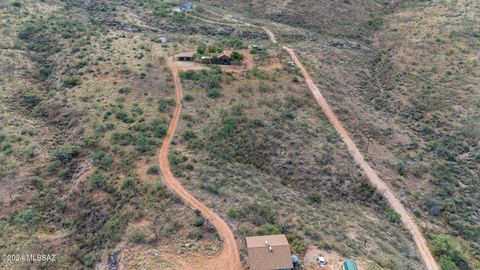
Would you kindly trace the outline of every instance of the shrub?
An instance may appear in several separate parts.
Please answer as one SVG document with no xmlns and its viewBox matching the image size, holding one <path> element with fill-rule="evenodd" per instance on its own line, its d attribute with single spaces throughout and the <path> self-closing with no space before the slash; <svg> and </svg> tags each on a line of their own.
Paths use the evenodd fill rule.
<svg viewBox="0 0 480 270">
<path fill-rule="evenodd" d="M 73 76 L 63 79 L 63 85 L 66 87 L 71 88 L 77 86 L 81 84 L 81 78 L 78 76 Z"/>
<path fill-rule="evenodd" d="M 196 136 L 194 132 L 188 129 L 186 129 L 183 133 L 182 138 L 183 136 L 183 139 L 187 141 L 193 138 L 196 138 Z"/>
<path fill-rule="evenodd" d="M 184 101 L 189 102 L 193 100 L 193 96 L 189 93 L 187 93 L 186 95 L 185 93 L 184 100 Z"/>
<path fill-rule="evenodd" d="M 233 62 L 240 62 L 244 60 L 244 55 L 237 51 L 234 51 L 232 52 L 230 57 L 231 57 Z"/>
<path fill-rule="evenodd" d="M 78 145 L 75 145 L 71 147 L 62 147 L 54 151 L 52 159 L 55 161 L 59 161 L 64 164 L 66 164 L 72 161 L 73 159 L 74 158 L 80 154 L 79 147 Z"/>
<path fill-rule="evenodd" d="M 121 234 L 121 224 L 119 220 L 115 218 L 110 218 L 103 226 L 101 230 L 101 234 L 103 235 L 105 240 L 111 240 L 116 241 L 120 240 Z"/>
<path fill-rule="evenodd" d="M 201 55 L 205 54 L 206 48 L 206 46 L 205 45 L 202 45 L 198 46 L 196 51 L 197 53 L 197 54 Z"/>
<path fill-rule="evenodd" d="M 229 208 L 227 211 L 227 216 L 231 218 L 235 218 L 239 216 L 238 215 L 237 211 L 233 208 Z"/>
<path fill-rule="evenodd" d="M 199 218 L 195 220 L 193 224 L 195 227 L 201 227 L 203 226 L 205 222 L 203 218 Z"/>
<path fill-rule="evenodd" d="M 435 235 L 430 242 L 430 245 L 434 254 L 440 258 L 439 263 L 442 269 L 442 270 L 463 269 L 470 269 L 468 265 L 468 259 L 464 253 L 455 245 L 454 240 L 450 237 L 441 233 L 440 235 Z"/>
<path fill-rule="evenodd" d="M 212 88 L 207 90 L 207 96 L 210 98 L 214 99 L 222 97 L 222 94 L 218 88 Z"/>
<path fill-rule="evenodd" d="M 117 119 L 125 123 L 129 124 L 134 122 L 135 120 L 131 117 L 125 112 L 120 109 L 115 109 L 115 111 L 114 111 L 116 119 Z"/>
<path fill-rule="evenodd" d="M 30 184 L 34 187 L 38 189 L 42 187 L 44 182 L 44 179 L 42 177 L 38 176 L 35 176 L 30 179 Z"/>
<path fill-rule="evenodd" d="M 385 214 L 388 220 L 393 223 L 399 223 L 401 221 L 401 217 L 394 209 L 390 208 L 385 211 Z"/>
<path fill-rule="evenodd" d="M 135 179 L 133 178 L 126 178 L 123 182 L 121 187 L 121 191 L 122 190 L 132 189 L 135 185 Z"/>
<path fill-rule="evenodd" d="M 150 166 L 147 170 L 147 174 L 154 175 L 160 174 L 159 173 L 159 166 L 157 165 L 154 165 Z"/>
<path fill-rule="evenodd" d="M 131 144 L 135 142 L 135 138 L 133 134 L 131 132 L 123 133 L 115 132 L 111 135 L 111 139 L 114 144 L 127 145 Z"/>
<path fill-rule="evenodd" d="M 36 215 L 33 213 L 31 209 L 27 209 L 18 213 L 14 218 L 14 222 L 18 224 L 29 224 L 31 225 L 35 223 L 37 219 Z"/>
<path fill-rule="evenodd" d="M 213 183 L 205 183 L 207 184 L 202 184 L 201 187 L 202 189 L 206 190 L 211 193 L 217 195 L 219 194 L 219 186 Z"/>
<path fill-rule="evenodd" d="M 41 100 L 36 93 L 32 91 L 28 91 L 21 97 L 22 101 L 22 102 L 26 107 L 31 108 L 32 108 L 40 103 Z"/>
<path fill-rule="evenodd" d="M 140 229 L 135 229 L 130 235 L 130 239 L 135 243 L 140 244 L 145 242 L 146 238 L 146 232 L 144 230 Z"/>
<path fill-rule="evenodd" d="M 154 140 L 142 135 L 137 137 L 135 143 L 135 150 L 142 154 L 150 155 L 151 156 L 155 154 L 156 150 L 156 143 Z"/>
<path fill-rule="evenodd" d="M 321 202 L 321 198 L 319 194 L 317 193 L 309 193 L 307 197 L 308 200 L 313 203 L 319 203 Z"/>
<path fill-rule="evenodd" d="M 376 18 L 372 18 L 367 22 L 369 27 L 373 30 L 380 30 L 383 25 L 383 20 L 381 18 L 375 17 Z"/>
<path fill-rule="evenodd" d="M 182 160 L 179 156 L 174 153 L 169 153 L 168 158 L 170 164 L 173 165 L 177 165 L 181 163 L 182 161 Z"/>
<path fill-rule="evenodd" d="M 93 163 L 100 168 L 106 170 L 110 168 L 113 162 L 113 161 L 112 157 L 107 154 L 106 152 L 102 151 L 97 151 L 92 157 Z"/>
<path fill-rule="evenodd" d="M 105 187 L 106 181 L 106 179 L 102 172 L 97 172 L 93 175 L 92 180 L 92 186 L 97 188 L 101 188 Z"/>
<path fill-rule="evenodd" d="M 127 94 L 131 92 L 131 88 L 129 87 L 123 87 L 121 88 L 117 91 L 121 94 Z"/>
<path fill-rule="evenodd" d="M 166 112 L 168 109 L 170 107 L 174 105 L 175 105 L 175 99 L 172 98 L 164 99 L 163 98 L 158 101 L 158 105 L 157 108 L 159 112 Z"/>
</svg>

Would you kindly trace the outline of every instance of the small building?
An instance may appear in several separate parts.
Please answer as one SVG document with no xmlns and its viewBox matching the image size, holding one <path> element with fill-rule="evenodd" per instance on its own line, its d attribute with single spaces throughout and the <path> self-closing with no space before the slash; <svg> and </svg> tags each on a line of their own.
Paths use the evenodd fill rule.
<svg viewBox="0 0 480 270">
<path fill-rule="evenodd" d="M 232 61 L 232 58 L 229 56 L 225 54 L 220 54 L 222 55 L 218 56 L 219 64 L 224 65 L 230 65 Z"/>
<path fill-rule="evenodd" d="M 174 60 L 179 61 L 193 61 L 194 53 L 190 52 L 185 52 L 183 53 L 179 53 L 174 56 Z"/>
<path fill-rule="evenodd" d="M 159 37 L 158 40 L 160 43 L 166 43 L 167 42 L 167 38 L 165 37 Z"/>
<path fill-rule="evenodd" d="M 292 269 L 293 267 L 292 258 L 288 242 L 285 235 L 271 235 L 269 236 L 261 236 L 247 237 L 246 239 L 248 251 L 248 264 L 251 270 L 269 270 Z"/>
<path fill-rule="evenodd" d="M 202 63 L 207 64 L 212 64 L 212 57 L 210 56 L 202 56 L 201 59 Z"/>
<path fill-rule="evenodd" d="M 253 47 L 252 48 L 258 51 L 260 51 L 264 50 L 263 46 L 255 44 L 251 46 Z"/>
<path fill-rule="evenodd" d="M 348 260 L 344 260 L 343 265 L 343 270 L 358 270 L 358 268 L 354 260 L 350 259 L 346 259 Z"/>
<path fill-rule="evenodd" d="M 185 12 L 192 11 L 194 7 L 194 6 L 193 2 L 186 2 L 188 3 L 181 4 L 179 8 L 181 12 Z"/>
</svg>

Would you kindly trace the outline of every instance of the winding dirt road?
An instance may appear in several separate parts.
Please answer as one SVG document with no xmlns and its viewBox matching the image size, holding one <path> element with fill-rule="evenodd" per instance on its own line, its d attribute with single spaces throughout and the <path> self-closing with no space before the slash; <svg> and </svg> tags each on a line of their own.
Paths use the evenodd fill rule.
<svg viewBox="0 0 480 270">
<path fill-rule="evenodd" d="M 176 103 L 172 118 L 165 138 L 161 147 L 158 151 L 158 161 L 164 180 L 168 187 L 180 196 L 183 200 L 194 208 L 199 210 L 204 218 L 210 221 L 216 229 L 223 241 L 223 249 L 219 255 L 207 259 L 193 266 L 184 265 L 182 269 L 217 270 L 238 270 L 242 269 L 238 250 L 234 235 L 227 224 L 211 209 L 206 206 L 190 194 L 175 177 L 171 171 L 168 159 L 168 155 L 171 142 L 175 134 L 177 125 L 178 124 L 181 112 L 183 92 L 178 74 L 179 70 L 174 63 L 169 60 L 168 65 L 172 73 L 175 85 L 176 95 Z"/>
<path fill-rule="evenodd" d="M 358 149 L 355 143 L 351 138 L 346 130 L 338 119 L 328 103 L 321 93 L 319 89 L 315 84 L 306 70 L 296 55 L 295 51 L 285 46 L 283 46 L 300 69 L 313 96 L 324 112 L 347 147 L 349 152 L 353 157 L 355 161 L 362 169 L 371 183 L 384 197 L 393 209 L 400 214 L 403 223 L 412 236 L 419 251 L 427 270 L 440 270 L 427 244 L 427 242 L 423 235 L 418 228 L 410 214 L 396 197 L 390 187 L 379 177 L 377 173 L 366 161 Z M 273 34 L 269 31 L 267 31 L 267 35 Z M 273 37 L 272 42 L 277 42 Z"/>
</svg>

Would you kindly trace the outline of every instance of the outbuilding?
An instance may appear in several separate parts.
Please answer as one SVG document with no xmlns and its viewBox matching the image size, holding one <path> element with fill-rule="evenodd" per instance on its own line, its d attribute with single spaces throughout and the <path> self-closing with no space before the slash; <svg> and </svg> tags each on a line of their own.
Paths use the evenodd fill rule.
<svg viewBox="0 0 480 270">
<path fill-rule="evenodd" d="M 193 10 L 194 6 L 193 2 L 186 2 L 188 3 L 181 4 L 179 8 L 181 12 L 187 12 Z"/>
<path fill-rule="evenodd" d="M 174 56 L 174 59 L 177 61 L 193 61 L 194 53 L 189 52 L 185 52 L 183 53 L 179 53 Z"/>
<path fill-rule="evenodd" d="M 293 267 L 292 258 L 288 242 L 285 235 L 270 235 L 268 236 L 259 236 L 247 237 L 246 239 L 248 251 L 248 264 L 251 270 L 277 270 L 292 269 Z"/>
<path fill-rule="evenodd" d="M 358 268 L 354 260 L 350 259 L 346 259 L 348 260 L 344 260 L 343 265 L 343 270 L 358 270 Z"/>
<path fill-rule="evenodd" d="M 222 55 L 218 56 L 219 64 L 226 65 L 230 65 L 232 61 L 232 58 L 229 56 L 225 54 L 220 54 Z"/>
</svg>

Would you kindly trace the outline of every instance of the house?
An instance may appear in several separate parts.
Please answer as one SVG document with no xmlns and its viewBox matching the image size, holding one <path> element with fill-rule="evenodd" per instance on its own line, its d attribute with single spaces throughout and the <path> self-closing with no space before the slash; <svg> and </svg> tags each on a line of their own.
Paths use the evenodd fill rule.
<svg viewBox="0 0 480 270">
<path fill-rule="evenodd" d="M 344 260 L 343 265 L 343 270 L 358 270 L 358 268 L 354 260 L 350 259 L 346 259 L 348 260 Z"/>
<path fill-rule="evenodd" d="M 220 54 L 222 55 L 218 56 L 219 64 L 226 65 L 230 65 L 232 61 L 232 58 L 229 56 L 225 54 Z"/>
<path fill-rule="evenodd" d="M 246 239 L 248 251 L 248 264 L 251 270 L 269 270 L 292 269 L 293 266 L 291 254 L 288 242 L 285 235 L 271 235 L 269 236 L 261 236 L 247 237 Z"/>
<path fill-rule="evenodd" d="M 193 2 L 186 2 L 188 3 L 181 4 L 179 8 L 181 12 L 185 12 L 192 11 L 194 7 L 194 6 Z"/>
<path fill-rule="evenodd" d="M 194 53 L 190 52 L 185 52 L 183 53 L 179 53 L 174 56 L 174 60 L 179 61 L 193 61 L 194 55 Z"/>
</svg>

